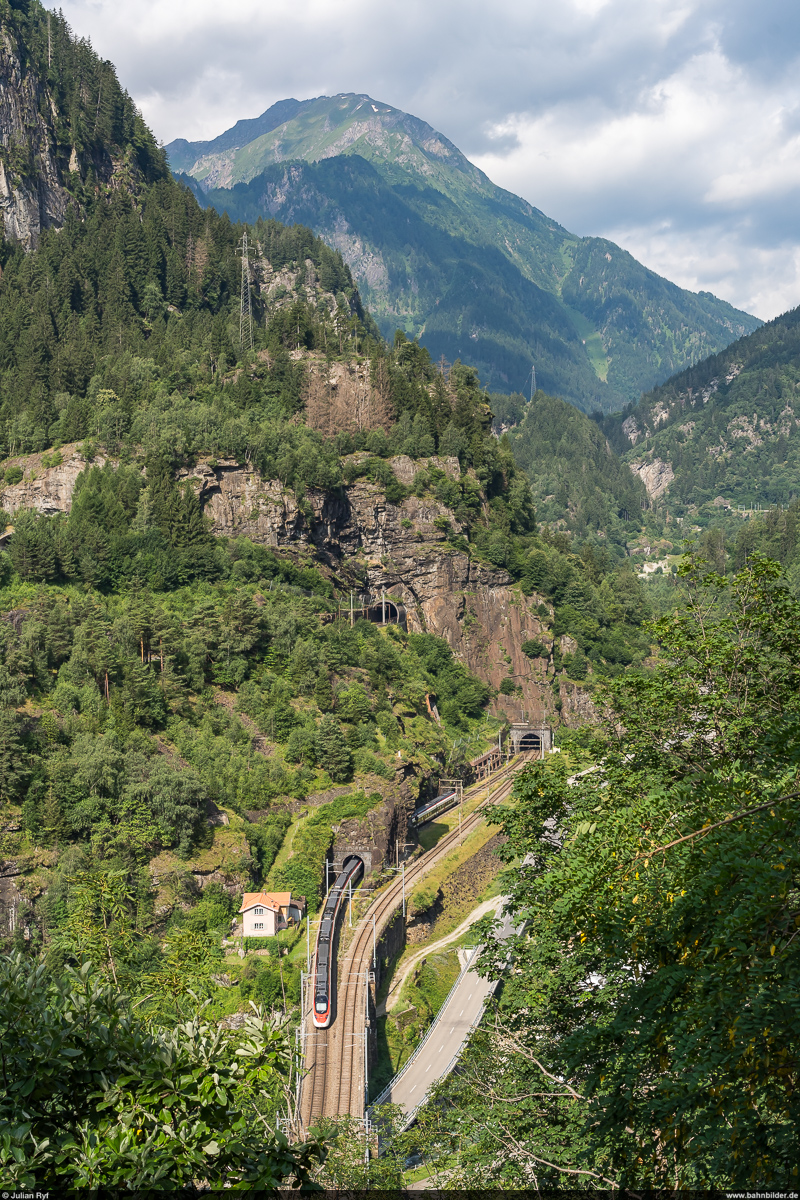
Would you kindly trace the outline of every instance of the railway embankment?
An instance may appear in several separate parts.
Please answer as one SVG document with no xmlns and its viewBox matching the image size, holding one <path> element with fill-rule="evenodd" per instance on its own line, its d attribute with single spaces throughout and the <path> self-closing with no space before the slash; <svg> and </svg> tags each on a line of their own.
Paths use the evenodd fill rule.
<svg viewBox="0 0 800 1200">
<path fill-rule="evenodd" d="M 370 1095 L 375 1095 L 403 1065 L 434 1019 L 459 970 L 458 949 L 473 942 L 470 925 L 499 905 L 499 877 L 503 864 L 495 852 L 504 839 L 491 827 L 482 822 L 467 840 L 447 855 L 411 893 L 405 945 L 377 986 L 373 1060 L 371 1064 Z"/>
<path fill-rule="evenodd" d="M 308 1131 L 319 1117 L 349 1114 L 359 1118 L 363 1115 L 369 1064 L 368 1049 L 374 1001 L 368 979 L 372 964 L 373 931 L 372 920 L 374 915 L 376 934 L 381 933 L 401 905 L 403 880 L 395 876 L 391 884 L 378 892 L 369 908 L 356 924 L 352 941 L 344 954 L 340 948 L 342 1000 L 335 1020 L 326 1032 L 325 1040 L 318 1039 L 309 1019 L 305 1041 L 305 1069 L 300 1108 L 302 1125 Z M 406 865 L 405 884 L 415 886 L 445 857 L 483 823 L 483 812 L 473 811 L 463 819 L 462 829 L 455 827 L 445 834 L 433 851 Z M 485 783 L 470 790 L 470 798 L 479 796 L 484 804 L 492 805 L 507 798 L 511 791 L 515 774 L 529 758 L 523 755 L 513 763 L 503 768 L 486 787 Z"/>
</svg>

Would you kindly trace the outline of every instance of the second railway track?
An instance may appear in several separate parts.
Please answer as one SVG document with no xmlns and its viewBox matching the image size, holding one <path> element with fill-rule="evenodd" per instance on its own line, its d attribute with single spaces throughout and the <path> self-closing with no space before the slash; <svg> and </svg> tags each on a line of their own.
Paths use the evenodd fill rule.
<svg viewBox="0 0 800 1200">
<path fill-rule="evenodd" d="M 357 926 L 339 973 L 336 1018 L 328 1029 L 315 1029 L 309 1012 L 305 1034 L 305 1072 L 301 1100 L 301 1119 L 306 1131 L 318 1118 L 348 1115 L 363 1118 L 366 1098 L 365 1053 L 365 1033 L 368 997 L 368 973 L 371 967 L 374 917 L 376 936 L 380 936 L 401 902 L 402 881 L 398 878 L 377 896 Z M 424 855 L 406 866 L 405 883 L 413 886 L 446 854 L 481 823 L 486 806 L 506 799 L 512 790 L 514 774 L 533 756 L 522 755 L 490 779 L 468 789 L 473 795 L 485 789 L 488 795 L 463 822 L 460 829 L 454 829 Z"/>
</svg>

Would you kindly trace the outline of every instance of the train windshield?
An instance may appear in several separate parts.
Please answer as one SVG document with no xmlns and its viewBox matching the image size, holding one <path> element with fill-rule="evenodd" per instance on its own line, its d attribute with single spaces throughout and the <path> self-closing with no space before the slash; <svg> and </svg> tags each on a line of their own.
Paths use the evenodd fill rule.
<svg viewBox="0 0 800 1200">
<path fill-rule="evenodd" d="M 324 999 L 317 999 L 315 1002 L 315 1011 L 319 1013 L 325 1012 L 327 1008 L 327 1001 Z"/>
</svg>

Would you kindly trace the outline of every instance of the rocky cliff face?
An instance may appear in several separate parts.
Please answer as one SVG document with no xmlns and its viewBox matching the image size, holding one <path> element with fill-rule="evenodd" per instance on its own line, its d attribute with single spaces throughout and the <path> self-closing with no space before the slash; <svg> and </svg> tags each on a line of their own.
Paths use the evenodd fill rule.
<svg viewBox="0 0 800 1200">
<path fill-rule="evenodd" d="M 43 229 L 62 226 L 68 208 L 90 177 L 93 190 L 108 185 L 136 188 L 144 176 L 136 164 L 138 151 L 132 144 L 113 144 L 123 126 L 134 123 L 132 101 L 122 93 L 111 65 L 100 61 L 85 42 L 75 42 L 61 14 L 34 13 L 33 26 L 39 21 L 41 29 L 25 32 L 25 18 L 18 22 L 12 9 L 11 17 L 0 21 L 0 214 L 4 235 L 29 250 L 36 247 Z M 146 132 L 151 151 L 156 151 L 150 134 Z M 22 43 L 30 34 L 30 45 Z"/>
<path fill-rule="evenodd" d="M 662 495 L 667 489 L 675 476 L 671 464 L 658 458 L 653 458 L 630 463 L 631 468 L 640 478 L 644 484 L 650 498 L 655 499 Z"/>
<path fill-rule="evenodd" d="M 334 493 L 309 489 L 302 503 L 277 481 L 263 481 L 253 468 L 230 460 L 202 460 L 193 468 L 181 470 L 179 479 L 193 482 L 216 536 L 244 536 L 258 544 L 313 556 L 324 567 L 364 597 L 378 598 L 384 590 L 406 606 L 410 631 L 428 631 L 445 639 L 461 661 L 495 689 L 510 675 L 518 690 L 510 696 L 498 695 L 493 705 L 510 719 L 550 723 L 556 718 L 552 667 L 523 655 L 522 644 L 531 639 L 551 641 L 546 622 L 537 612 L 542 596 L 524 596 L 506 572 L 477 563 L 450 545 L 445 520 L 456 535 L 461 529 L 451 510 L 432 499 L 410 495 L 398 505 L 389 503 L 379 486 L 363 479 Z M 0 489 L 0 506 L 11 514 L 27 506 L 44 513 L 69 512 L 76 478 L 85 464 L 77 444 L 61 447 L 62 464 L 45 467 L 42 454 L 8 459 L 3 467 L 15 466 L 23 470 L 23 480 Z M 402 456 L 391 461 L 400 482 L 409 483 L 419 465 Z M 459 469 L 457 459 L 439 459 L 433 464 L 455 475 Z"/>
<path fill-rule="evenodd" d="M 87 462 L 78 443 L 71 443 L 61 447 L 57 457 L 62 460 L 51 465 L 52 457 L 42 453 L 8 458 L 2 465 L 6 474 L 15 468 L 23 472 L 23 478 L 19 483 L 11 485 L 4 481 L 0 483 L 0 508 L 11 515 L 20 509 L 33 509 L 45 515 L 69 512 L 76 481 Z M 92 460 L 100 466 L 107 460 L 101 455 Z"/>
<path fill-rule="evenodd" d="M 547 722 L 553 715 L 553 697 L 541 667 L 534 666 L 521 650 L 522 643 L 546 633 L 537 610 L 541 596 L 524 597 L 506 572 L 480 565 L 448 545 L 449 534 L 436 525 L 443 518 L 456 534 L 462 531 L 451 510 L 431 499 L 409 496 L 398 505 L 387 502 L 380 486 L 361 480 L 337 493 L 308 491 L 301 510 L 295 495 L 274 481 L 262 482 L 254 471 L 227 462 L 205 463 L 186 473 L 198 486 L 206 514 L 212 518 L 214 532 L 225 536 L 244 535 L 256 543 L 289 549 L 310 546 L 321 561 L 334 570 L 356 569 L 363 592 L 377 598 L 384 590 L 405 604 L 410 631 L 428 631 L 446 639 L 459 659 L 495 688 L 510 674 L 521 691 L 516 696 L 498 696 L 496 706 L 513 720 L 521 719 L 523 712 L 532 720 Z M 410 484 L 417 466 L 404 456 L 391 461 L 399 481 Z M 458 472 L 457 459 L 435 463 L 451 473 Z"/>
<path fill-rule="evenodd" d="M 62 224 L 69 197 L 63 183 L 63 171 L 70 166 L 58 160 L 52 130 L 56 114 L 52 99 L 36 75 L 25 71 L 13 40 L 7 29 L 0 27 L 0 144 L 5 152 L 4 161 L 0 160 L 0 208 L 6 238 L 20 241 L 28 250 L 36 245 L 41 229 Z M 16 149 L 19 160 L 17 171 L 11 163 Z"/>
</svg>

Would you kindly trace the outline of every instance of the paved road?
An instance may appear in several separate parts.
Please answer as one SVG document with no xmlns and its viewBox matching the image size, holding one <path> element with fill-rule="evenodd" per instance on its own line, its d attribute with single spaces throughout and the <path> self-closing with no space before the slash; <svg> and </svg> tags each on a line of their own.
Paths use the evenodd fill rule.
<svg viewBox="0 0 800 1200">
<path fill-rule="evenodd" d="M 392 983 L 385 1000 L 377 1007 L 376 1016 L 380 1017 L 394 1009 L 399 1001 L 402 986 L 409 974 L 422 959 L 457 940 L 479 919 L 490 913 L 497 914 L 503 903 L 504 897 L 495 897 L 479 905 L 470 913 L 469 917 L 450 933 L 421 949 L 403 964 L 399 975 Z M 465 953 L 472 954 L 472 948 Z"/>
<path fill-rule="evenodd" d="M 448 1072 L 454 1058 L 462 1048 L 473 1026 L 479 1018 L 487 999 L 493 992 L 496 984 L 479 976 L 476 969 L 478 953 L 472 959 L 473 965 L 463 973 L 447 1004 L 441 1009 L 424 1046 L 409 1067 L 393 1082 L 390 1093 L 381 1102 L 401 1105 L 409 1115 L 423 1100 L 434 1084 Z M 509 936 L 512 930 L 510 919 L 506 918 L 499 934 L 501 939 Z"/>
</svg>

